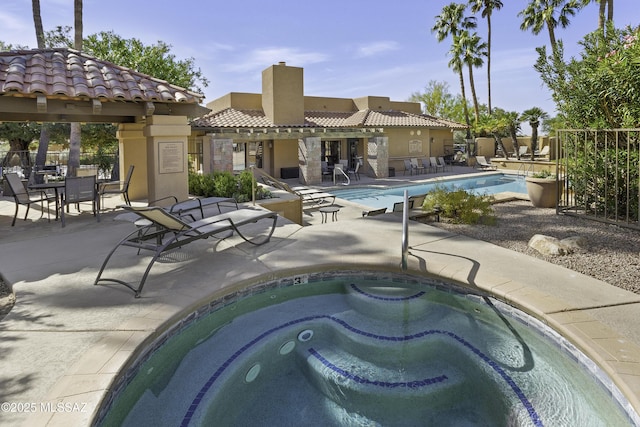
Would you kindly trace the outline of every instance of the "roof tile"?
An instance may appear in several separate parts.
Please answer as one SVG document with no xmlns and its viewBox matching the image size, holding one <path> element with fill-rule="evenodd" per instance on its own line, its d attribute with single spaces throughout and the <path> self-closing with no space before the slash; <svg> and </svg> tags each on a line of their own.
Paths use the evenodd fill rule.
<svg viewBox="0 0 640 427">
<path fill-rule="evenodd" d="M 354 112 L 305 111 L 305 127 L 338 128 L 381 127 L 427 127 L 464 129 L 465 126 L 455 122 L 441 119 L 426 115 L 418 115 L 401 111 L 382 111 L 363 110 Z M 228 108 L 217 112 L 210 113 L 193 121 L 192 126 L 208 128 L 273 128 L 278 127 L 269 121 L 262 110 L 240 110 Z"/>
<path fill-rule="evenodd" d="M 50 97 L 67 98 L 79 97 L 106 100 L 158 101 L 163 102 L 200 103 L 205 96 L 169 83 L 90 56 L 71 49 L 50 49 L 37 50 L 11 51 L 0 52 L 0 95 L 33 96 L 37 94 L 44 94 Z"/>
</svg>

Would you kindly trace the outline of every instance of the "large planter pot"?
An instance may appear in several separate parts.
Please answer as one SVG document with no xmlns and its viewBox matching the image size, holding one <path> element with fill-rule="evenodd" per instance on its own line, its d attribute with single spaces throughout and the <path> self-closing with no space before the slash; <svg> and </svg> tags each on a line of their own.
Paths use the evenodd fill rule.
<svg viewBox="0 0 640 427">
<path fill-rule="evenodd" d="M 556 207 L 560 187 L 561 183 L 555 179 L 543 178 L 526 177 L 526 188 L 531 202 L 535 207 L 548 208 Z"/>
</svg>

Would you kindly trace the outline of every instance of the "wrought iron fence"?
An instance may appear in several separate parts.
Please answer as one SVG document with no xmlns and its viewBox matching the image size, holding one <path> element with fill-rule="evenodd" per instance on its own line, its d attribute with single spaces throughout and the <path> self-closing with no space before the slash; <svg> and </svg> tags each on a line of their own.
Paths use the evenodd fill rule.
<svg viewBox="0 0 640 427">
<path fill-rule="evenodd" d="M 557 132 L 559 154 L 557 162 L 558 170 L 563 178 L 563 192 L 559 195 L 558 212 L 566 214 L 583 216 L 587 218 L 632 228 L 640 229 L 639 217 L 640 197 L 640 129 L 616 129 L 612 130 L 562 130 Z"/>
</svg>

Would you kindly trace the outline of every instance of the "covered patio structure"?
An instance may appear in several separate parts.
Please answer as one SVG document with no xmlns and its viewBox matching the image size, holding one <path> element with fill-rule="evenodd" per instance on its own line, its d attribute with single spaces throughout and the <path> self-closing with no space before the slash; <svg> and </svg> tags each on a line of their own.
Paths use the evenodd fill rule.
<svg viewBox="0 0 640 427">
<path fill-rule="evenodd" d="M 108 123 L 118 124 L 120 176 L 124 176 L 130 165 L 134 165 L 136 173 L 129 190 L 130 198 L 153 200 L 172 195 L 182 200 L 188 197 L 187 138 L 192 133 L 187 119 L 207 113 L 207 109 L 199 105 L 204 96 L 147 75 L 90 56 L 72 49 L 36 49 L 0 52 L 0 121 Z"/>
</svg>

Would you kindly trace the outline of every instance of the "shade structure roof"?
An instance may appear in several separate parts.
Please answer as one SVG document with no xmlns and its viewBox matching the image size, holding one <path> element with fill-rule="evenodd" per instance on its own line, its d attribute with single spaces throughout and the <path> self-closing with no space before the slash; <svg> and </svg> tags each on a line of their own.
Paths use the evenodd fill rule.
<svg viewBox="0 0 640 427">
<path fill-rule="evenodd" d="M 199 105 L 204 96 L 145 74 L 101 60 L 72 49 L 36 49 L 0 52 L 0 121 L 94 122 L 117 123 L 128 123 L 149 115 L 174 115 L 197 117 L 210 111 Z"/>
</svg>

